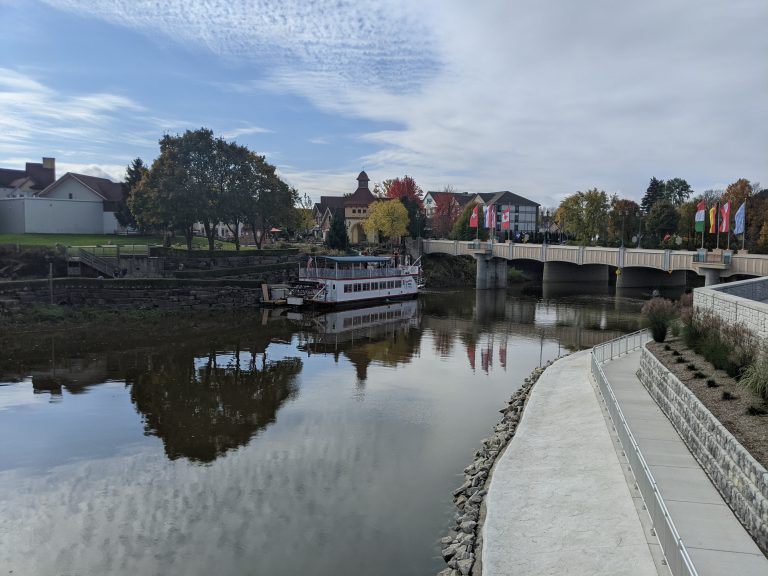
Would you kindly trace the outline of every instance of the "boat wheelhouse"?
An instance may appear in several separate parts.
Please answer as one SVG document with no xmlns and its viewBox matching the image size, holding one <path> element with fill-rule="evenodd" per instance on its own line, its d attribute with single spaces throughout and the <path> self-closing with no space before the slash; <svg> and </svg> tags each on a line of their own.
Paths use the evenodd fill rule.
<svg viewBox="0 0 768 576">
<path fill-rule="evenodd" d="M 411 265 L 399 265 L 391 257 L 363 256 L 319 256 L 309 258 L 306 265 L 299 268 L 299 282 L 288 298 L 287 304 L 297 306 L 308 304 L 337 305 L 369 301 L 402 299 L 416 297 L 418 289 L 418 280 L 421 269 L 417 262 Z"/>
</svg>

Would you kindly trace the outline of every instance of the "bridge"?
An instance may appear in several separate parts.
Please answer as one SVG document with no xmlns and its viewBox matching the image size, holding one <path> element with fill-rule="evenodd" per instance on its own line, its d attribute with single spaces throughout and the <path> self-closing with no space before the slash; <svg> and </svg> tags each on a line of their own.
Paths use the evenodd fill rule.
<svg viewBox="0 0 768 576">
<path fill-rule="evenodd" d="M 506 270 L 508 261 L 521 260 L 536 261 L 544 264 L 544 281 L 606 281 L 612 268 L 617 271 L 617 287 L 660 285 L 685 285 L 685 274 L 692 272 L 705 277 L 705 285 L 718 284 L 722 279 L 735 275 L 768 276 L 768 255 L 737 253 L 728 250 L 714 251 L 652 250 L 621 247 L 616 248 L 543 244 L 501 243 L 486 241 L 463 241 L 426 239 L 422 241 L 422 252 L 426 254 L 447 254 L 455 256 L 473 256 L 477 262 L 477 289 L 506 287 Z"/>
</svg>

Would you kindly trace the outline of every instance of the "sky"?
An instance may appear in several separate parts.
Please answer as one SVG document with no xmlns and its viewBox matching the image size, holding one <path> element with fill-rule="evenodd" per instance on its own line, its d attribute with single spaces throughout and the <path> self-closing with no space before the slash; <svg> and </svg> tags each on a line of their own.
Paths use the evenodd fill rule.
<svg viewBox="0 0 768 576">
<path fill-rule="evenodd" d="M 685 178 L 697 192 L 724 187 L 741 177 L 768 185 L 768 3 L 763 0 L 560 0 L 468 2 L 459 0 L 0 0 L 0 167 L 17 168 L 48 155 L 56 158 L 58 176 L 69 170 L 121 180 L 128 164 L 138 156 L 149 164 L 157 155 L 160 137 L 203 127 L 266 156 L 285 181 L 318 202 L 320 196 L 354 192 L 358 173 L 365 169 L 373 183 L 410 174 L 424 191 L 452 186 L 458 191 L 483 192 L 510 190 L 550 208 L 572 193 L 594 187 L 639 202 L 651 178 Z"/>
</svg>

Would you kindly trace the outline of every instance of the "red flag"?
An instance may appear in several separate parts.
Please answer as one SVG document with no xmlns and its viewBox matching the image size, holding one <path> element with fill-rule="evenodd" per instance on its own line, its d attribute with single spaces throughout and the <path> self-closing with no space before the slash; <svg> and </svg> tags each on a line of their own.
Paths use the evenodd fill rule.
<svg viewBox="0 0 768 576">
<path fill-rule="evenodd" d="M 501 229 L 504 230 L 509 230 L 510 226 L 510 209 L 506 209 L 502 211 L 501 224 Z"/>
<path fill-rule="evenodd" d="M 506 345 L 506 342 L 500 347 L 499 352 L 499 358 L 500 364 L 502 368 L 506 369 L 507 343 Z"/>
<path fill-rule="evenodd" d="M 467 347 L 467 352 L 470 365 L 473 371 L 475 368 L 475 353 L 476 353 L 474 344 L 469 344 Z"/>
<path fill-rule="evenodd" d="M 479 206 L 475 205 L 470 216 L 469 227 L 473 228 L 477 228 L 478 226 L 478 207 Z"/>
<path fill-rule="evenodd" d="M 672 236 L 668 233 L 663 237 L 663 241 L 666 241 L 670 239 L 671 237 Z"/>
<path fill-rule="evenodd" d="M 720 207 L 720 223 L 719 232 L 729 232 L 730 226 L 730 209 L 731 205 L 730 200 Z"/>
</svg>

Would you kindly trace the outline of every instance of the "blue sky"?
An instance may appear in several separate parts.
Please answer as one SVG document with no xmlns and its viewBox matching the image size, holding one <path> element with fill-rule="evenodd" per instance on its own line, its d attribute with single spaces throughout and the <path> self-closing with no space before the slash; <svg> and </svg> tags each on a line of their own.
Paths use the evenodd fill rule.
<svg viewBox="0 0 768 576">
<path fill-rule="evenodd" d="M 650 0 L 640 3 L 593 0 L 489 1 L 476 4 L 457 0 L 316 1 L 310 0 L 146 0 L 0 0 L 0 19 L 5 25 L 0 41 L 0 166 L 11 168 L 54 155 L 59 175 L 68 170 L 121 178 L 128 163 L 138 155 L 149 163 L 157 154 L 159 137 L 205 126 L 268 157 L 286 181 L 317 200 L 321 194 L 338 195 L 354 190 L 356 174 L 364 168 L 374 182 L 409 174 L 427 191 L 449 186 L 475 192 L 510 190 L 549 206 L 577 190 L 597 187 L 638 201 L 651 178 L 685 177 L 697 191 L 721 187 L 741 177 L 768 185 L 768 4 L 763 0 Z"/>
</svg>

